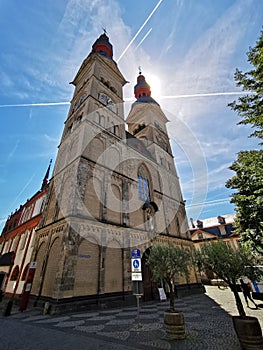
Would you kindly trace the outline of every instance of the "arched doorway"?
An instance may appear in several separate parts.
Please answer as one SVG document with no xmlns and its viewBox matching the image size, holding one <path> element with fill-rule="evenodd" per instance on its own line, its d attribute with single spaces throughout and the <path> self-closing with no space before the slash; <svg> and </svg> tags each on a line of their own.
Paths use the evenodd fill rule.
<svg viewBox="0 0 263 350">
<path fill-rule="evenodd" d="M 153 279 L 151 270 L 147 263 L 148 256 L 150 255 L 151 247 L 147 248 L 142 257 L 142 273 L 143 287 L 144 295 L 143 297 L 144 301 L 154 300 L 158 299 L 158 283 L 154 282 Z"/>
</svg>

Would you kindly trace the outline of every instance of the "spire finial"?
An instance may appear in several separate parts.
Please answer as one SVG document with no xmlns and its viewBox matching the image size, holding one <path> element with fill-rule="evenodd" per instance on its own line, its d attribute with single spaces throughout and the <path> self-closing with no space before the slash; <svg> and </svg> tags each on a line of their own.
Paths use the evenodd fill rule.
<svg viewBox="0 0 263 350">
<path fill-rule="evenodd" d="M 140 65 L 138 68 L 139 72 L 139 76 L 140 75 L 142 74 L 142 70 Z"/>
<path fill-rule="evenodd" d="M 49 175 L 51 165 L 52 161 L 52 159 L 50 159 L 50 162 L 48 167 L 44 178 L 42 183 L 41 190 L 41 191 L 45 189 L 47 187 Z"/>
<path fill-rule="evenodd" d="M 107 32 L 105 27 L 102 27 L 102 29 L 105 35 L 107 35 Z"/>
</svg>

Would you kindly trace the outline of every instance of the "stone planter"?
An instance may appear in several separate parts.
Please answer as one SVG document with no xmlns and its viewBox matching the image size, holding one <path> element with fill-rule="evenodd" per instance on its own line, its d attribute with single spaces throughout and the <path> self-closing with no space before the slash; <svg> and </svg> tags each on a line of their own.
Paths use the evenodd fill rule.
<svg viewBox="0 0 263 350">
<path fill-rule="evenodd" d="M 261 328 L 258 320 L 256 317 L 248 316 L 243 317 L 241 316 L 232 316 L 234 327 L 242 349 L 247 350 L 263 350 L 263 341 Z"/>
<path fill-rule="evenodd" d="M 164 323 L 167 336 L 170 340 L 183 339 L 185 339 L 185 325 L 183 313 L 177 310 L 172 312 L 168 310 L 164 312 Z"/>
</svg>

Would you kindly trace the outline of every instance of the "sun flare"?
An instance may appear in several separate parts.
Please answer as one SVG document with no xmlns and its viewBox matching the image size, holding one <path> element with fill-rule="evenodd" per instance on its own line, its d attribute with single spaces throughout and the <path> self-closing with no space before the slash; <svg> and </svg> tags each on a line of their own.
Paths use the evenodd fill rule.
<svg viewBox="0 0 263 350">
<path fill-rule="evenodd" d="M 152 74 L 147 73 L 146 78 L 147 83 L 150 85 L 151 89 L 151 96 L 155 99 L 157 100 L 161 98 L 161 83 L 160 79 L 156 76 Z"/>
</svg>

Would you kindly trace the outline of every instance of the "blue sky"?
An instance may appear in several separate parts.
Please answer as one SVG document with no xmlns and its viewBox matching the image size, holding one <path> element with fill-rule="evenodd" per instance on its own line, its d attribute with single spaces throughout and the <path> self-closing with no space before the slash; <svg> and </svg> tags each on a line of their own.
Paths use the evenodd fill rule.
<svg viewBox="0 0 263 350">
<path fill-rule="evenodd" d="M 234 212 L 234 207 L 228 202 L 231 191 L 225 188 L 225 183 L 233 174 L 228 168 L 235 159 L 238 151 L 257 147 L 256 141 L 247 137 L 250 132 L 248 127 L 236 125 L 240 118 L 226 105 L 238 97 L 240 90 L 235 85 L 233 77 L 236 67 L 244 71 L 249 69 L 246 53 L 250 46 L 254 46 L 262 28 L 263 4 L 262 0 L 160 0 L 134 1 L 122 0 L 47 0 L 43 2 L 32 0 L 10 0 L 0 2 L 0 29 L 2 34 L 0 57 L 0 143 L 1 147 L 0 160 L 0 229 L 8 215 L 34 194 L 40 187 L 50 159 L 55 160 L 57 150 L 73 91 L 73 86 L 69 85 L 85 57 L 90 53 L 92 45 L 105 26 L 114 50 L 114 58 L 124 76 L 131 83 L 124 86 L 124 98 L 127 102 L 127 111 L 130 102 L 134 100 L 133 93 L 139 66 L 152 88 L 152 96 L 160 104 L 170 121 L 168 127 L 176 165 L 187 209 L 188 218 L 202 219 Z"/>
</svg>

